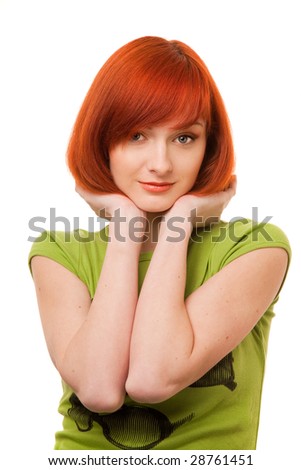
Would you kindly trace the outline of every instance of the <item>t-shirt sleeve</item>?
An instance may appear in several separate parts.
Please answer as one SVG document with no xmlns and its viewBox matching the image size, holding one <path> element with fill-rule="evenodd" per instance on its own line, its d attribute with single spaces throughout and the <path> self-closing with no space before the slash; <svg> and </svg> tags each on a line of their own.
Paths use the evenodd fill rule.
<svg viewBox="0 0 301 470">
<path fill-rule="evenodd" d="M 254 250 L 273 247 L 283 248 L 287 252 L 289 260 L 286 275 L 287 273 L 291 257 L 291 249 L 289 241 L 285 233 L 276 225 L 269 223 L 258 223 L 252 220 L 246 219 L 239 219 L 219 228 L 219 232 L 215 237 L 214 249 L 212 253 L 214 264 L 219 270 L 234 260 L 243 255 Z"/>
<path fill-rule="evenodd" d="M 291 250 L 289 240 L 283 231 L 276 225 L 269 223 L 258 223 L 248 219 L 239 219 L 225 226 L 220 228 L 218 235 L 215 235 L 215 243 L 214 256 L 219 259 L 220 268 L 242 255 L 256 249 L 271 247 L 279 247 L 285 249 L 287 252 L 290 259 L 291 257 Z"/>
<path fill-rule="evenodd" d="M 31 261 L 33 257 L 38 255 L 47 257 L 59 263 L 73 273 L 78 276 L 79 269 L 80 245 L 76 239 L 73 232 L 44 231 L 33 243 L 30 251 L 28 260 L 30 271 L 31 269 Z"/>
</svg>

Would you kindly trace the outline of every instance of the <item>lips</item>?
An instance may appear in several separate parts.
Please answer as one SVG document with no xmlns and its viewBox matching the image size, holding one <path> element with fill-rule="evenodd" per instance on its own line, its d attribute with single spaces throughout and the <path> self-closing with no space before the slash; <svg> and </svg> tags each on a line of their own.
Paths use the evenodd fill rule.
<svg viewBox="0 0 301 470">
<path fill-rule="evenodd" d="M 163 182 L 140 182 L 140 183 L 143 188 L 144 189 L 150 192 L 158 192 L 156 193 L 168 191 L 173 185 L 175 183 Z"/>
</svg>

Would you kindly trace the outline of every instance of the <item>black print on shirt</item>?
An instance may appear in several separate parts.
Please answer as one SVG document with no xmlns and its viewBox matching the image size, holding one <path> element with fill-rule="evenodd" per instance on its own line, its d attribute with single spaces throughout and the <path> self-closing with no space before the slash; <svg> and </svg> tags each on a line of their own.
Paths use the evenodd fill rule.
<svg viewBox="0 0 301 470">
<path fill-rule="evenodd" d="M 124 405 L 117 411 L 110 414 L 102 415 L 92 412 L 83 406 L 75 394 L 71 394 L 70 401 L 72 406 L 68 411 L 69 416 L 74 420 L 79 431 L 84 432 L 91 430 L 94 423 L 97 423 L 102 427 L 105 438 L 111 443 L 120 449 L 129 450 L 145 450 L 153 448 L 169 436 L 180 426 L 190 421 L 194 415 L 193 413 L 178 421 L 172 424 L 165 415 L 156 409 L 144 406 L 136 405 L 128 406 Z"/>
<path fill-rule="evenodd" d="M 203 376 L 198 380 L 189 386 L 194 388 L 203 387 L 207 387 L 219 385 L 223 385 L 232 391 L 236 388 L 237 384 L 234 380 L 235 376 L 233 366 L 233 361 L 234 361 L 232 353 L 229 353 L 211 369 Z"/>
<path fill-rule="evenodd" d="M 68 414 L 75 422 L 79 431 L 84 432 L 90 431 L 96 422 L 102 428 L 104 437 L 112 444 L 120 449 L 129 450 L 143 450 L 152 449 L 168 437 L 179 427 L 191 421 L 194 416 L 194 412 L 172 424 L 167 416 L 154 408 L 140 405 L 124 405 L 116 412 L 102 415 L 88 410 L 80 401 L 77 396 L 73 393 L 70 398 L 71 408 L 68 409 Z M 208 387 L 219 385 L 223 385 L 232 391 L 236 388 L 237 384 L 234 380 L 235 376 L 233 366 L 233 356 L 230 352 L 208 372 L 189 387 L 193 388 Z"/>
</svg>

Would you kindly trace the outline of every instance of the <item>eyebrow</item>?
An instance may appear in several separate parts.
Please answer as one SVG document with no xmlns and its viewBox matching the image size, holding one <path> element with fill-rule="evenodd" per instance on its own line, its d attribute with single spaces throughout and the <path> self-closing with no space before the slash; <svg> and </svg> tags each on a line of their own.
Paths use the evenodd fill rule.
<svg viewBox="0 0 301 470">
<path fill-rule="evenodd" d="M 200 127 L 204 127 L 204 122 L 202 121 L 198 121 L 194 123 L 193 122 L 192 126 L 197 125 L 202 126 Z"/>
<path fill-rule="evenodd" d="M 197 125 L 203 128 L 205 128 L 205 122 L 203 121 L 196 121 L 194 123 L 178 127 L 170 128 L 170 130 L 182 130 L 189 129 L 189 128 L 194 126 Z M 150 130 L 151 128 L 155 126 L 147 126 L 146 129 Z"/>
<path fill-rule="evenodd" d="M 196 125 L 201 127 L 204 128 L 205 128 L 205 122 L 203 121 L 198 121 L 194 122 L 194 123 L 175 128 L 175 130 L 179 130 L 184 129 L 182 130 L 189 129 L 191 127 L 196 126 Z"/>
</svg>

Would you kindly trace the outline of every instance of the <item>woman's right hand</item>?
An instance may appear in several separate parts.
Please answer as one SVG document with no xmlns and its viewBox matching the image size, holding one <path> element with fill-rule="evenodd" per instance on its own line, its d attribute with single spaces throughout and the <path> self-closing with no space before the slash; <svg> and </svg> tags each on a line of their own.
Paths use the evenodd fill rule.
<svg viewBox="0 0 301 470">
<path fill-rule="evenodd" d="M 133 241 L 138 243 L 137 248 L 144 239 L 144 237 L 146 226 L 146 214 L 133 203 L 133 201 L 123 194 L 113 193 L 93 193 L 82 188 L 83 187 L 76 186 L 76 191 L 88 204 L 96 214 L 99 217 L 106 219 L 110 222 L 109 231 L 111 240 L 115 240 L 118 242 Z"/>
<path fill-rule="evenodd" d="M 109 220 L 113 217 L 119 208 L 120 215 L 129 214 L 133 217 L 134 216 L 144 216 L 144 213 L 126 196 L 121 194 L 115 193 L 94 193 L 89 191 L 85 189 L 80 186 L 76 185 L 75 190 L 87 203 L 95 213 L 99 217 Z"/>
</svg>

